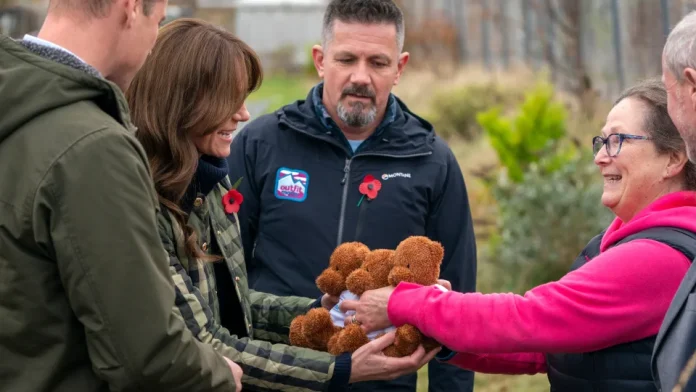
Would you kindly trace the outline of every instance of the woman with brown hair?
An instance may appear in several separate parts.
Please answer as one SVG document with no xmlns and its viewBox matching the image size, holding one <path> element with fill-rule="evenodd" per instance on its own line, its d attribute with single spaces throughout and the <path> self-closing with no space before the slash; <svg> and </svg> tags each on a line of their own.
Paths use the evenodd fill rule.
<svg viewBox="0 0 696 392">
<path fill-rule="evenodd" d="M 148 59 L 131 84 L 126 94 L 139 140 L 147 153 L 161 208 L 158 214 L 159 233 L 170 260 L 170 270 L 176 289 L 175 314 L 183 319 L 196 338 L 217 348 L 223 355 L 239 364 L 244 371 L 243 382 L 245 390 L 291 390 L 314 391 L 337 390 L 351 382 L 391 378 L 414 371 L 432 358 L 434 353 L 425 354 L 423 348 L 407 358 L 385 358 L 380 351 L 394 340 L 393 334 L 372 342 L 354 353 L 337 356 L 287 345 L 289 324 L 295 316 L 306 313 L 310 308 L 323 306 L 330 310 L 337 300 L 326 296 L 319 299 L 274 296 L 249 290 L 236 212 L 244 199 L 232 184 L 245 179 L 228 179 L 226 158 L 230 153 L 230 144 L 238 123 L 250 119 L 244 101 L 262 82 L 262 69 L 258 56 L 250 47 L 229 32 L 197 19 L 178 19 L 164 26 Z"/>
</svg>

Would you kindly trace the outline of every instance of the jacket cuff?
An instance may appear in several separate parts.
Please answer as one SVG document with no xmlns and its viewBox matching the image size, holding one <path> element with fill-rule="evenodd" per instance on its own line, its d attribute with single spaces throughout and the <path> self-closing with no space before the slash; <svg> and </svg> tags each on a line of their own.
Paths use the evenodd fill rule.
<svg viewBox="0 0 696 392">
<path fill-rule="evenodd" d="M 350 379 L 351 374 L 352 360 L 352 355 L 349 353 L 345 353 L 336 357 L 333 376 L 329 384 L 328 391 L 342 390 L 347 387 Z"/>
<path fill-rule="evenodd" d="M 310 308 L 321 308 L 322 306 L 321 300 L 323 296 L 321 296 L 314 302 L 310 305 Z"/>
<path fill-rule="evenodd" d="M 419 295 L 425 290 L 429 290 L 433 288 L 407 282 L 400 282 L 390 296 L 387 306 L 387 313 L 391 324 L 398 328 L 405 324 L 410 324 L 419 329 L 417 321 L 419 318 L 420 313 L 418 309 L 421 305 L 423 295 Z"/>
<path fill-rule="evenodd" d="M 444 362 L 451 360 L 456 354 L 456 352 L 444 346 L 443 346 L 441 350 L 436 354 L 435 359 L 439 361 Z"/>
</svg>

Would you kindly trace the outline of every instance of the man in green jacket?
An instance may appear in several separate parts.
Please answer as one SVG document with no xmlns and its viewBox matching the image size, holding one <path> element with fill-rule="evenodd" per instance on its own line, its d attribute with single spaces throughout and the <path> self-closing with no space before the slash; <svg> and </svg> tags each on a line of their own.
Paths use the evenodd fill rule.
<svg viewBox="0 0 696 392">
<path fill-rule="evenodd" d="M 123 92 L 153 45 L 166 5 L 166 0 L 52 0 L 47 17 L 38 37 L 26 37 L 19 42 L 0 35 L 0 383 L 2 391 L 66 391 L 75 392 L 108 391 L 241 391 L 241 369 L 214 351 L 212 346 L 198 342 L 172 310 L 175 296 L 166 253 L 160 241 L 155 217 L 158 205 L 144 151 L 135 138 Z"/>
</svg>

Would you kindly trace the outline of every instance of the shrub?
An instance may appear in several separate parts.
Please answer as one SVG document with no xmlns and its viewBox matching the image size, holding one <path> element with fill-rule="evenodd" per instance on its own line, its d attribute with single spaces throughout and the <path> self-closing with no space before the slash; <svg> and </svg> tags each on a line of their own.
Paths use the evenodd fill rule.
<svg viewBox="0 0 696 392">
<path fill-rule="evenodd" d="M 566 273 L 575 258 L 591 238 L 603 230 L 611 222 L 612 214 L 601 203 L 602 184 L 590 150 L 568 142 L 566 135 L 566 113 L 563 106 L 554 101 L 551 87 L 541 84 L 527 95 L 517 114 L 512 119 L 503 117 L 495 108 L 478 115 L 478 119 L 496 152 L 502 167 L 496 174 L 487 176 L 486 183 L 497 204 L 497 223 L 487 248 L 481 252 L 482 260 L 486 260 L 488 274 L 483 289 L 522 292 L 534 286 L 558 279 Z"/>
<path fill-rule="evenodd" d="M 473 141 L 483 133 L 481 127 L 477 121 L 477 114 L 495 107 L 499 107 L 503 110 L 514 106 L 522 101 L 522 94 L 515 90 L 507 90 L 494 83 L 468 85 L 459 88 L 440 91 L 434 94 L 430 107 L 430 115 L 425 116 L 433 125 L 437 133 L 446 140 L 455 137 L 459 137 L 466 141 Z"/>
<path fill-rule="evenodd" d="M 501 108 L 495 107 L 476 115 L 477 121 L 482 127 L 489 139 L 509 177 L 514 181 L 518 182 L 522 181 L 524 170 L 532 163 L 539 162 L 547 157 L 555 155 L 559 140 L 566 135 L 565 121 L 567 116 L 565 108 L 552 100 L 553 92 L 549 85 L 540 84 L 533 90 L 527 94 L 519 112 L 513 120 L 501 116 Z M 558 165 L 553 159 L 547 163 L 552 166 Z"/>
<path fill-rule="evenodd" d="M 503 178 L 492 187 L 498 206 L 498 233 L 491 238 L 488 249 L 484 249 L 484 259 L 488 259 L 500 273 L 493 274 L 499 279 L 489 283 L 498 290 L 520 292 L 541 284 L 556 280 L 565 274 L 576 257 L 593 236 L 601 232 L 611 221 L 613 214 L 601 204 L 602 184 L 596 167 L 593 163 L 591 154 L 584 153 L 564 163 L 560 168 L 549 173 L 532 164 L 525 174 L 524 181 L 519 183 L 507 181 Z"/>
</svg>

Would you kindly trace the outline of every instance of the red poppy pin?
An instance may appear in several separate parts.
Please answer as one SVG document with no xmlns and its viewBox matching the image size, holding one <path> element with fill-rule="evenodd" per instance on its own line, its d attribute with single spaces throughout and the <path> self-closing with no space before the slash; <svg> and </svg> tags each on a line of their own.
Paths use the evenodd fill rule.
<svg viewBox="0 0 696 392">
<path fill-rule="evenodd" d="M 368 173 L 365 177 L 359 187 L 359 192 L 363 195 L 359 201 L 357 205 L 359 207 L 363 200 L 367 195 L 368 200 L 372 200 L 376 198 L 381 187 L 381 182 Z"/>
<path fill-rule="evenodd" d="M 241 178 L 235 182 L 235 183 L 227 193 L 223 195 L 222 200 L 226 214 L 238 213 L 238 212 L 243 201 L 243 195 L 238 191 L 236 189 L 243 179 Z"/>
</svg>

